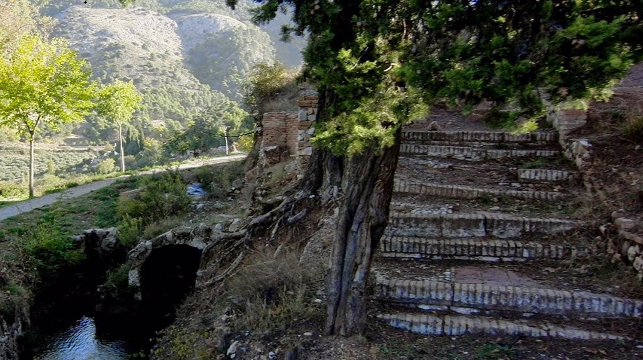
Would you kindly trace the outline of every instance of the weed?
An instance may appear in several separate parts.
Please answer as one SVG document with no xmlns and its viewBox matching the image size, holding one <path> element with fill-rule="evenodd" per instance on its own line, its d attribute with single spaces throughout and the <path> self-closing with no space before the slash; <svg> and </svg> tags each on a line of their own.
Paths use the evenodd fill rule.
<svg viewBox="0 0 643 360">
<path fill-rule="evenodd" d="M 621 130 L 624 136 L 629 139 L 633 141 L 638 141 L 643 140 L 643 116 L 636 116 L 638 117 L 633 117 L 627 120 L 623 126 Z"/>
<path fill-rule="evenodd" d="M 477 351 L 477 355 L 482 358 L 487 359 L 503 359 L 508 357 L 510 358 L 515 356 L 516 351 L 509 347 L 496 344 L 486 344 Z"/>
<path fill-rule="evenodd" d="M 128 283 L 129 273 L 131 269 L 131 263 L 127 262 L 114 269 L 108 270 L 106 278 L 104 285 L 111 293 L 117 294 L 116 298 L 126 298 L 133 292 Z"/>
<path fill-rule="evenodd" d="M 537 158 L 530 160 L 526 162 L 521 165 L 521 168 L 526 169 L 535 169 L 544 167 L 547 163 L 546 159 L 541 157 L 537 157 Z"/>
</svg>

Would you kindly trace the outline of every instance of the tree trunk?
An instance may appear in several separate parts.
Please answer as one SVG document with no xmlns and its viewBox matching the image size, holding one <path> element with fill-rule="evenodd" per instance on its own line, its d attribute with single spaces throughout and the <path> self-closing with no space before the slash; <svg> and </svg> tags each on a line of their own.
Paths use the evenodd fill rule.
<svg viewBox="0 0 643 360">
<path fill-rule="evenodd" d="M 387 225 L 390 202 L 393 190 L 393 182 L 401 139 L 401 129 L 397 132 L 394 145 L 378 155 L 375 149 L 369 148 L 359 155 L 344 161 L 345 166 L 342 181 L 344 196 L 340 209 L 331 256 L 331 268 L 328 281 L 328 293 L 329 297 L 325 333 L 346 336 L 364 333 L 365 328 L 368 281 L 371 263 L 374 252 Z"/>
<path fill-rule="evenodd" d="M 30 146 L 29 172 L 29 198 L 33 198 L 34 196 L 34 158 L 35 152 L 34 154 L 35 140 L 35 134 L 30 134 L 29 138 Z"/>
<path fill-rule="evenodd" d="M 120 152 L 120 168 L 121 172 L 125 172 L 124 152 L 123 144 L 122 129 L 122 124 L 119 124 L 119 132 Z"/>
</svg>

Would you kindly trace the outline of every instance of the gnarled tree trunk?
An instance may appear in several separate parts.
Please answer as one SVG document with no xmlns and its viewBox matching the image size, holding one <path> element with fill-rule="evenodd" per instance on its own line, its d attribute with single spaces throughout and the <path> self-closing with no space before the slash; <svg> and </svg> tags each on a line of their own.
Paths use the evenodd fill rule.
<svg viewBox="0 0 643 360">
<path fill-rule="evenodd" d="M 401 128 L 396 135 L 394 146 L 384 150 L 382 154 L 377 154 L 376 149 L 367 149 L 361 154 L 345 160 L 342 181 L 344 196 L 341 206 L 331 256 L 331 268 L 328 281 L 328 298 L 327 318 L 325 328 L 325 333 L 346 336 L 363 333 L 365 329 L 368 281 L 373 254 L 387 225 L 390 202 L 393 190 L 393 183 L 401 139 Z"/>
</svg>

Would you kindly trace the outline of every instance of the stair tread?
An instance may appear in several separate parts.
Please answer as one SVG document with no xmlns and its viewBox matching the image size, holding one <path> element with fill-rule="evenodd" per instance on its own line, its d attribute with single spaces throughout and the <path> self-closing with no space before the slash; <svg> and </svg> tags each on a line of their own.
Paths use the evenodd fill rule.
<svg viewBox="0 0 643 360">
<path fill-rule="evenodd" d="M 565 260 L 590 255 L 590 250 L 584 246 L 578 245 L 540 242 L 536 241 L 525 241 L 506 239 L 463 238 L 452 238 L 448 239 L 387 236 L 380 241 L 379 255 L 384 257 L 406 259 L 447 259 L 472 260 L 492 262 L 503 261 L 552 260 Z"/>
<path fill-rule="evenodd" d="M 517 190 L 517 188 L 493 186 L 479 186 L 423 182 L 413 181 L 395 180 L 394 192 L 423 194 L 453 198 L 473 199 L 488 196 L 506 196 L 524 199 L 547 200 L 557 200 L 566 197 L 568 194 L 558 191 L 526 190 Z"/>
<path fill-rule="evenodd" d="M 501 334 L 508 335 L 524 335 L 538 337 L 558 337 L 572 339 L 597 340 L 614 339 L 627 339 L 627 336 L 603 331 L 599 331 L 561 324 L 552 323 L 548 321 L 526 320 L 516 320 L 493 317 L 457 315 L 445 315 L 425 313 L 396 312 L 394 313 L 381 313 L 377 315 L 378 320 L 383 321 L 395 327 L 426 335 L 434 335 L 455 336 L 469 334 L 485 333 L 493 335 Z"/>
<path fill-rule="evenodd" d="M 399 261 L 378 258 L 373 265 L 373 272 L 376 276 L 378 282 L 386 281 L 401 284 L 405 282 L 416 284 L 432 284 L 439 283 L 451 286 L 469 284 L 493 287 L 512 287 L 530 290 L 547 290 L 583 294 L 594 294 L 642 302 L 630 297 L 617 287 L 613 287 L 612 284 L 605 285 L 590 276 L 584 276 L 581 271 L 567 265 L 550 262 L 544 263 L 530 263 L 530 266 L 521 266 L 517 264 L 489 264 L 447 260 L 418 263 L 413 266 L 399 266 Z M 574 284 L 566 280 L 574 277 Z"/>
</svg>

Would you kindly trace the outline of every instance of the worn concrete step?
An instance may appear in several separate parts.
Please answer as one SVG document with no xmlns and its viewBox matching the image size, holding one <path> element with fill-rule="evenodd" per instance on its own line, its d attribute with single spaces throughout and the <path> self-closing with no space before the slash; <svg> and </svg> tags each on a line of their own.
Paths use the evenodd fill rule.
<svg viewBox="0 0 643 360">
<path fill-rule="evenodd" d="M 563 198 L 567 195 L 559 192 L 543 191 L 530 191 L 512 190 L 483 188 L 459 185 L 446 185 L 430 183 L 420 183 L 401 180 L 396 180 L 394 186 L 394 191 L 402 193 L 411 193 L 459 199 L 475 199 L 487 196 L 504 196 L 522 199 L 547 200 L 558 200 Z"/>
<path fill-rule="evenodd" d="M 526 234 L 561 233 L 571 232 L 579 227 L 581 223 L 573 220 L 546 218 L 529 218 L 497 213 L 465 213 L 443 214 L 411 214 L 396 212 L 391 212 L 389 222 L 388 234 L 396 236 L 436 238 L 460 238 L 483 237 L 506 238 L 518 238 Z"/>
<path fill-rule="evenodd" d="M 509 132 L 501 131 L 403 131 L 402 136 L 402 141 L 406 143 L 431 144 L 435 145 L 440 144 L 448 144 L 452 145 L 465 143 L 486 144 L 515 144 L 528 145 L 557 144 L 559 134 L 555 131 L 538 131 L 522 134 L 513 134 Z"/>
<path fill-rule="evenodd" d="M 388 278 L 378 273 L 374 295 L 378 300 L 428 310 L 447 310 L 470 313 L 481 312 L 511 314 L 529 316 L 536 315 L 556 315 L 579 319 L 629 317 L 636 318 L 643 316 L 643 301 L 584 291 L 554 289 L 530 285 L 518 286 L 490 283 L 470 283 L 439 281 L 433 279 L 427 280 L 413 280 L 397 278 Z"/>
<path fill-rule="evenodd" d="M 505 335 L 512 335 L 538 337 L 556 337 L 570 339 L 594 340 L 619 339 L 626 339 L 625 337 L 611 333 L 587 330 L 578 327 L 559 325 L 542 321 L 514 320 L 475 316 L 429 314 L 425 313 L 409 313 L 399 312 L 395 313 L 377 314 L 378 319 L 394 327 L 425 335 L 446 336 L 456 336 L 468 334 Z"/>
<path fill-rule="evenodd" d="M 578 246 L 516 241 L 512 240 L 486 240 L 478 238 L 466 239 L 435 239 L 387 236 L 380 241 L 379 255 L 385 258 L 402 259 L 421 259 L 440 260 L 444 259 L 482 261 L 487 262 L 521 262 L 535 260 L 567 260 L 590 255 L 590 250 L 583 246 Z"/>
<path fill-rule="evenodd" d="M 565 170 L 543 169 L 517 169 L 517 176 L 519 180 L 524 181 L 556 182 L 567 181 L 571 181 L 575 180 L 579 174 Z"/>
<path fill-rule="evenodd" d="M 460 146 L 427 145 L 419 144 L 414 144 L 402 143 L 400 150 L 400 154 L 405 155 L 422 155 L 434 157 L 441 157 L 472 161 L 479 161 L 500 159 L 507 158 L 546 157 L 554 157 L 560 154 L 560 150 L 524 149 L 494 149 L 478 147 Z"/>
</svg>

